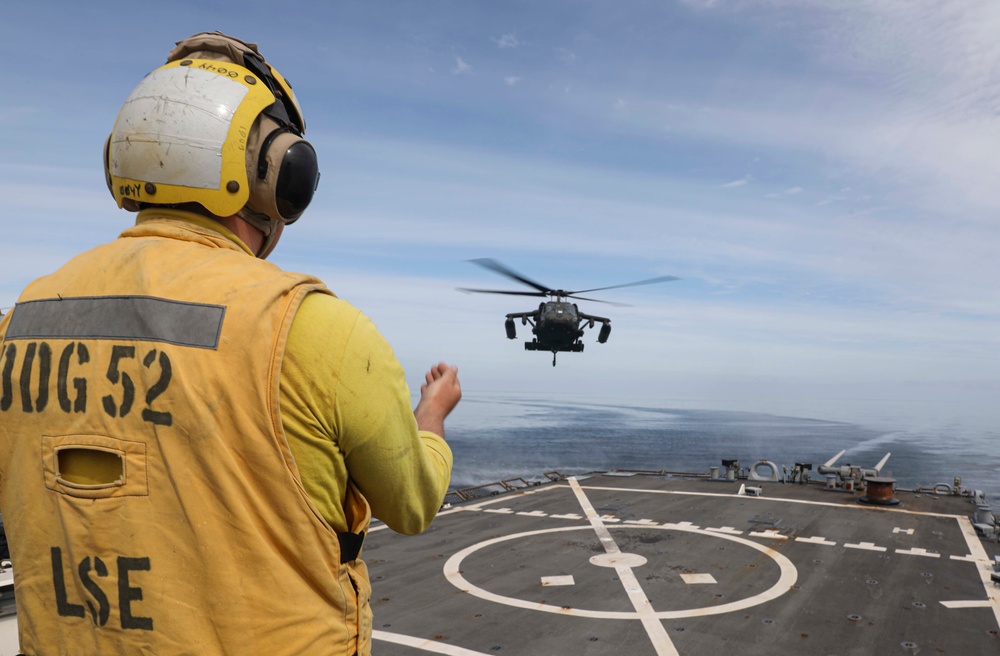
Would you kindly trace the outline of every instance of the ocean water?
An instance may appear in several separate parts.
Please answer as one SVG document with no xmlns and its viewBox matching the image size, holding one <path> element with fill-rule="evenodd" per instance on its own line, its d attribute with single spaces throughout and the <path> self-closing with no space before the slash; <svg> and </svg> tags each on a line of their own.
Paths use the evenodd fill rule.
<svg viewBox="0 0 1000 656">
<path fill-rule="evenodd" d="M 836 463 L 873 467 L 888 453 L 892 453 L 881 474 L 894 477 L 899 488 L 952 484 L 957 476 L 965 488 L 983 490 L 993 505 L 1000 505 L 1000 427 L 991 410 L 912 402 L 880 403 L 843 399 L 782 404 L 692 399 L 610 401 L 595 398 L 493 394 L 466 396 L 447 422 L 446 433 L 455 457 L 451 487 L 462 488 L 519 476 L 529 481 L 544 480 L 547 470 L 570 474 L 613 468 L 705 472 L 725 459 L 736 459 L 746 468 L 762 458 L 790 468 L 796 463 L 811 463 L 816 468 L 844 449 L 845 453 Z M 772 406 L 766 412 L 758 410 L 763 404 Z"/>
</svg>

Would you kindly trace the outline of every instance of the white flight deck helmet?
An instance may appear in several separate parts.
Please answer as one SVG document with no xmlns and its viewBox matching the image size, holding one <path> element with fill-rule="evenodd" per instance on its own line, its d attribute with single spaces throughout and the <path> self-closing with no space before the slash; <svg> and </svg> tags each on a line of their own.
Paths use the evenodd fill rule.
<svg viewBox="0 0 1000 656">
<path fill-rule="evenodd" d="M 315 149 L 303 137 L 305 125 L 299 106 L 288 82 L 263 59 L 255 45 L 215 32 L 198 34 L 177 43 L 164 65 L 148 74 L 124 102 L 103 151 L 107 184 L 119 207 L 135 212 L 146 206 L 196 203 L 218 217 L 237 215 L 261 230 L 267 238 L 258 256 L 267 257 L 278 235 L 278 223 L 290 224 L 299 218 L 310 202 L 320 180 Z"/>
</svg>

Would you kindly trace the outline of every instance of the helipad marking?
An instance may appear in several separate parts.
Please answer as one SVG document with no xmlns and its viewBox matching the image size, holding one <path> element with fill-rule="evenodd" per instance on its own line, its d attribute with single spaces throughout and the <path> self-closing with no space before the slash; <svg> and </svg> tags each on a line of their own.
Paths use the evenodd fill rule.
<svg viewBox="0 0 1000 656">
<path fill-rule="evenodd" d="M 753 537 L 759 537 L 771 539 L 782 540 L 787 540 L 788 536 L 781 534 L 777 530 L 773 529 L 768 529 L 761 532 L 751 531 L 749 535 Z"/>
<path fill-rule="evenodd" d="M 886 547 L 877 546 L 873 543 L 869 542 L 862 542 L 857 544 L 845 543 L 843 546 L 847 548 L 883 552 L 887 551 Z"/>
<path fill-rule="evenodd" d="M 805 543 L 814 544 L 824 545 L 829 546 L 835 546 L 837 542 L 827 540 L 823 537 L 817 536 L 807 538 L 799 537 L 795 538 L 796 541 Z"/>
<path fill-rule="evenodd" d="M 743 532 L 732 527 L 728 526 L 724 526 L 719 528 L 706 527 L 705 530 L 711 532 L 724 533 L 732 535 L 742 535 Z"/>
<path fill-rule="evenodd" d="M 709 573 L 681 573 L 680 575 L 683 581 L 687 584 L 716 584 L 717 580 Z"/>
<path fill-rule="evenodd" d="M 635 612 L 613 611 L 598 611 L 550 605 L 545 603 L 531 602 L 490 592 L 479 587 L 466 580 L 460 571 L 463 560 L 468 556 L 482 549 L 508 541 L 536 536 L 573 531 L 588 530 L 591 526 L 568 526 L 556 528 L 535 530 L 493 538 L 470 546 L 454 554 L 445 562 L 443 573 L 450 583 L 463 591 L 485 600 L 525 609 L 584 618 L 635 620 L 640 618 Z M 659 611 L 654 614 L 658 619 L 677 619 L 722 614 L 744 610 L 778 598 L 790 590 L 797 580 L 797 570 L 789 559 L 771 548 L 745 538 L 687 528 L 681 529 L 662 525 L 654 527 L 645 527 L 640 530 L 681 530 L 713 538 L 734 542 L 770 556 L 777 564 L 781 572 L 778 580 L 772 587 L 757 595 L 717 606 L 671 611 Z M 637 530 L 641 527 L 617 526 L 612 528 L 617 531 Z"/>
<path fill-rule="evenodd" d="M 513 510 L 509 508 L 500 508 L 498 509 L 483 509 L 484 512 L 500 514 L 514 514 Z"/>
<path fill-rule="evenodd" d="M 520 511 L 515 514 L 522 516 L 542 517 L 546 517 L 548 515 L 544 511 L 540 511 L 536 510 L 537 511 Z"/>
<path fill-rule="evenodd" d="M 402 645 L 447 656 L 489 656 L 485 653 L 479 652 L 437 641 L 392 633 L 380 630 L 372 630 L 372 639 Z"/>
<path fill-rule="evenodd" d="M 659 523 L 653 520 L 647 519 L 642 519 L 638 520 L 625 520 L 623 523 L 633 525 L 647 526 L 658 525 Z"/>
<path fill-rule="evenodd" d="M 985 605 L 992 608 L 998 626 L 1000 626 L 1000 595 L 996 594 L 991 578 L 992 572 L 990 561 L 983 545 L 980 541 L 969 518 L 964 516 L 957 518 L 959 525 L 971 555 L 975 558 L 975 562 L 979 563 L 978 569 L 988 600 Z"/>
<path fill-rule="evenodd" d="M 941 554 L 940 553 L 930 552 L 925 549 L 921 548 L 906 549 L 908 550 L 896 549 L 895 551 L 900 554 L 921 556 L 928 557 L 939 558 Z"/>
<path fill-rule="evenodd" d="M 894 527 L 893 532 L 894 534 L 899 533 L 905 533 L 908 535 L 913 535 L 915 530 L 911 528 L 907 529 L 903 529 L 898 527 Z"/>
<path fill-rule="evenodd" d="M 628 596 L 651 641 L 658 656 L 679 656 L 662 623 L 655 615 L 649 600 L 643 591 L 631 568 L 634 560 L 624 560 L 619 566 L 614 559 L 624 557 L 603 522 L 581 488 L 578 481 L 571 477 L 568 481 L 584 513 L 605 549 Z M 592 557 L 591 562 L 596 562 Z"/>
<path fill-rule="evenodd" d="M 617 523 L 621 522 L 621 520 L 617 518 L 612 515 L 604 515 L 599 518 L 604 522 Z"/>
<path fill-rule="evenodd" d="M 541 586 L 568 586 L 575 585 L 575 581 L 573 575 L 561 575 L 557 576 L 541 577 Z"/>
<path fill-rule="evenodd" d="M 575 513 L 569 513 L 567 514 L 556 514 L 550 515 L 551 518 L 564 519 L 578 520 L 583 519 L 583 516 Z"/>
<path fill-rule="evenodd" d="M 639 554 L 623 553 L 606 553 L 593 556 L 588 561 L 597 566 L 613 568 L 624 567 L 628 567 L 632 568 L 639 567 L 647 563 L 647 559 Z"/>
</svg>

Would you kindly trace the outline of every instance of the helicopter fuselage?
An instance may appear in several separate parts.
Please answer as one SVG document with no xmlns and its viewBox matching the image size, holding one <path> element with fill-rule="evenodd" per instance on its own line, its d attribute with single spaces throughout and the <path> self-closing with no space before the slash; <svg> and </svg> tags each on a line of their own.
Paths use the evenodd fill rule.
<svg viewBox="0 0 1000 656">
<path fill-rule="evenodd" d="M 596 322 L 600 322 L 602 326 L 598 341 L 604 344 L 610 333 L 610 319 L 581 313 L 575 303 L 564 301 L 540 302 L 538 309 L 532 312 L 512 313 L 506 315 L 506 332 L 509 339 L 516 339 L 515 319 L 520 319 L 523 325 L 531 324 L 534 338 L 525 343 L 525 350 L 549 351 L 554 354 L 558 352 L 581 352 L 585 349 L 581 338 L 584 334 L 584 327 L 593 327 Z"/>
</svg>

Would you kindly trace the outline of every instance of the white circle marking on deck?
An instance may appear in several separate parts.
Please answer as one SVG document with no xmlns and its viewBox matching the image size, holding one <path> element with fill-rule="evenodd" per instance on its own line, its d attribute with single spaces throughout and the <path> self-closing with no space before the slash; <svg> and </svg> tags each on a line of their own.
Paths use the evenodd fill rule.
<svg viewBox="0 0 1000 656">
<path fill-rule="evenodd" d="M 624 553 L 610 554 L 606 553 L 593 556 L 589 560 L 590 563 L 601 567 L 615 568 L 620 566 L 627 567 L 639 567 L 647 563 L 647 559 L 639 554 Z"/>
<path fill-rule="evenodd" d="M 604 619 L 642 619 L 638 613 L 622 611 L 598 611 L 533 602 L 493 593 L 474 585 L 463 577 L 460 570 L 462 562 L 469 555 L 489 546 L 504 542 L 538 535 L 581 530 L 593 530 L 590 525 L 537 530 L 498 537 L 472 545 L 452 555 L 444 565 L 443 572 L 448 581 L 461 590 L 482 599 L 510 606 L 571 616 Z M 652 614 L 658 619 L 674 619 L 722 614 L 743 610 L 777 598 L 789 591 L 797 580 L 797 571 L 793 563 L 786 557 L 770 548 L 739 537 L 678 525 L 665 526 L 613 526 L 610 530 L 677 530 L 734 542 L 759 551 L 774 560 L 780 571 L 778 581 L 768 589 L 756 595 L 718 606 L 669 611 L 659 611 Z"/>
</svg>

